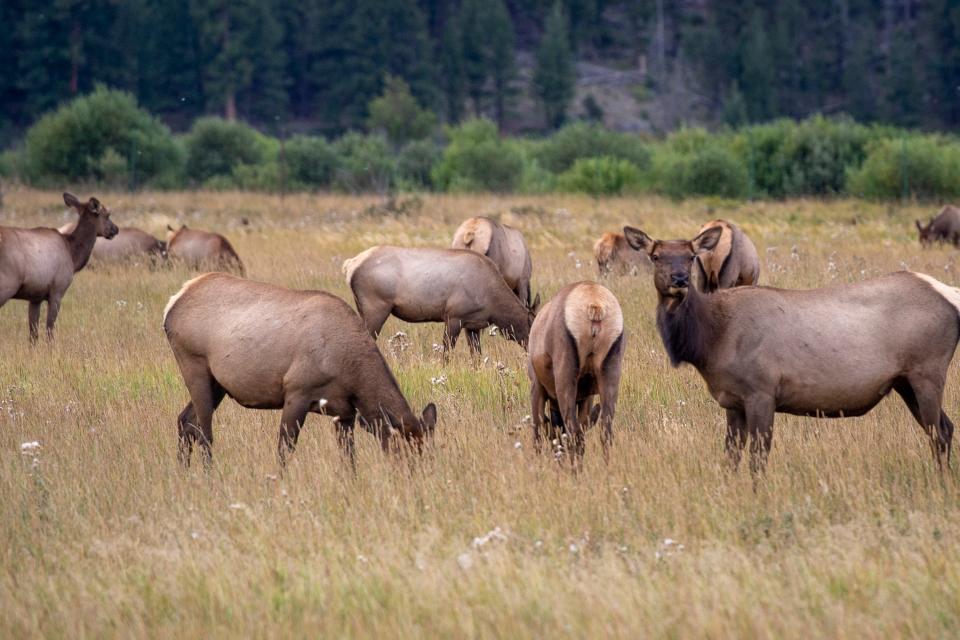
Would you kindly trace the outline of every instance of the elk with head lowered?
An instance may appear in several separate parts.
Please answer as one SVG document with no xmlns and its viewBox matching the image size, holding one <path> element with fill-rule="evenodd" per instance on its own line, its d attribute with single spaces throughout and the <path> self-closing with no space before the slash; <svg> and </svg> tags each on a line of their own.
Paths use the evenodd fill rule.
<svg viewBox="0 0 960 640">
<path fill-rule="evenodd" d="M 924 225 L 919 220 L 915 221 L 919 236 L 919 240 L 924 249 L 930 246 L 935 242 L 949 242 L 956 247 L 960 247 L 960 208 L 950 205 L 945 205 L 937 216 Z"/>
<path fill-rule="evenodd" d="M 0 307 L 11 298 L 29 301 L 28 319 L 30 340 L 36 342 L 38 335 L 40 307 L 45 300 L 48 306 L 46 322 L 47 336 L 51 339 L 62 299 L 72 282 L 74 274 L 86 266 L 97 237 L 112 238 L 119 232 L 116 225 L 110 221 L 110 211 L 94 197 L 82 204 L 73 194 L 63 193 L 65 203 L 79 212 L 80 218 L 74 230 L 65 236 L 53 228 L 24 229 L 11 227 L 0 227 Z"/>
<path fill-rule="evenodd" d="M 195 268 L 208 268 L 229 271 L 235 271 L 241 275 L 245 275 L 245 268 L 239 256 L 227 238 L 218 233 L 188 228 L 186 224 L 176 230 L 168 224 L 167 254 L 173 260 L 180 260 Z"/>
<path fill-rule="evenodd" d="M 526 347 L 530 328 L 539 302 L 539 294 L 529 307 L 519 299 L 505 282 L 495 264 L 488 258 L 473 251 L 458 249 L 410 248 L 383 245 L 371 248 L 344 262 L 342 270 L 355 298 L 357 309 L 374 339 L 391 314 L 407 322 L 441 322 L 445 324 L 444 353 L 454 348 L 461 330 L 466 330 L 471 353 L 480 354 L 480 331 L 493 324 L 507 337 Z"/>
<path fill-rule="evenodd" d="M 765 287 L 739 287 L 704 296 L 690 285 L 695 256 L 716 246 L 721 230 L 710 228 L 690 241 L 659 241 L 632 227 L 623 228 L 630 245 L 647 252 L 654 264 L 654 282 L 658 294 L 657 327 L 672 364 L 690 363 L 699 371 L 715 400 L 727 411 L 726 449 L 735 467 L 749 436 L 751 444 L 751 470 L 762 470 L 771 446 L 775 412 L 823 417 L 862 416 L 893 390 L 897 392 L 930 439 L 936 463 L 949 458 L 954 426 L 941 407 L 948 368 L 960 337 L 960 290 L 946 285 L 927 275 L 906 271 L 843 286 L 810 290 L 787 290 Z"/>
</svg>

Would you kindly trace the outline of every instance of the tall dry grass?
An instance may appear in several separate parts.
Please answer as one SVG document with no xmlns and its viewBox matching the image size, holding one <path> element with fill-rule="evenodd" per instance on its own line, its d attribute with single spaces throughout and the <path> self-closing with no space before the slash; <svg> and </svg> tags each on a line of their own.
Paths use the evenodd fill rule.
<svg viewBox="0 0 960 640">
<path fill-rule="evenodd" d="M 629 334 L 612 460 L 603 464 L 596 431 L 589 434 L 585 471 L 577 477 L 532 449 L 524 353 L 516 344 L 484 335 L 485 362 L 474 367 L 463 344 L 446 367 L 432 351 L 442 327 L 389 321 L 379 342 L 413 406 L 437 401 L 440 419 L 433 447 L 413 466 L 382 455 L 372 437 L 358 434 L 358 473 L 351 476 L 339 456 L 329 420 L 311 415 L 286 476 L 279 477 L 275 453 L 279 413 L 246 411 L 227 400 L 215 416 L 213 470 L 177 468 L 175 420 L 187 397 L 159 324 L 163 305 L 191 273 L 131 266 L 84 270 L 66 294 L 54 344 L 28 346 L 25 302 L 11 301 L 0 312 L 0 636 L 124 636 L 631 637 L 664 636 L 859 637 L 956 636 L 960 631 L 960 521 L 956 468 L 940 476 L 920 432 L 898 400 L 890 399 L 864 418 L 830 422 L 778 416 L 768 472 L 755 489 L 747 470 L 727 472 L 722 451 L 723 416 L 693 369 L 670 369 L 653 323 L 655 296 L 648 276 L 609 281 L 623 307 Z M 657 237 L 688 237 L 711 215 L 738 221 L 762 252 L 764 284 L 807 288 L 863 278 L 908 266 L 958 285 L 953 249 L 920 250 L 910 224 L 926 207 L 890 208 L 853 201 L 716 204 L 653 200 L 592 200 L 575 197 L 424 197 L 401 217 L 379 215 L 376 198 L 195 193 L 98 194 L 121 225 L 139 225 L 158 234 L 173 220 L 226 232 L 247 264 L 250 277 L 295 287 L 322 288 L 350 299 L 339 263 L 372 244 L 446 245 L 462 217 L 495 214 L 524 230 L 534 253 L 534 290 L 549 296 L 567 282 L 596 276 L 589 247 L 600 232 L 632 222 Z M 7 193 L 3 224 L 54 226 L 68 219 L 58 194 L 16 190 Z M 958 416 L 957 368 L 951 370 L 945 409 Z M 401 329 L 409 335 L 409 348 L 391 352 L 387 339 Z M 40 441 L 34 456 L 21 453 L 21 443 Z"/>
</svg>

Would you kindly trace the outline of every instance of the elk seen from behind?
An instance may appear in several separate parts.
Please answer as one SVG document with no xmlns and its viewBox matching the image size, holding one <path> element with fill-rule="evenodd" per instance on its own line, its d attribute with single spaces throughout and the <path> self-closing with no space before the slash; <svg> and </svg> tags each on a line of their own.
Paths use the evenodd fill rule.
<svg viewBox="0 0 960 640">
<path fill-rule="evenodd" d="M 939 464 L 949 456 L 954 426 L 941 407 L 948 368 L 960 337 L 960 291 L 924 274 L 903 271 L 869 280 L 824 289 L 788 290 L 765 287 L 737 287 L 706 296 L 690 285 L 696 255 L 715 248 L 722 230 L 712 227 L 690 241 L 655 241 L 638 229 L 625 226 L 624 233 L 631 245 L 648 252 L 654 264 L 654 283 L 658 294 L 657 327 L 672 364 L 690 363 L 700 372 L 716 402 L 727 412 L 726 450 L 735 467 L 749 436 L 751 447 L 751 470 L 762 470 L 771 447 L 775 412 L 833 418 L 864 415 L 891 391 L 896 391 L 930 439 L 934 460 Z"/>
<path fill-rule="evenodd" d="M 720 228 L 719 239 L 714 248 L 700 252 L 696 258 L 697 266 L 695 282 L 699 290 L 707 293 L 738 286 L 752 286 L 758 283 L 760 272 L 760 262 L 758 253 L 752 241 L 739 227 L 727 221 L 718 219 L 708 222 L 699 229 L 698 236 L 711 228 Z"/>
<path fill-rule="evenodd" d="M 650 262 L 646 253 L 633 249 L 626 241 L 623 234 L 606 232 L 594 243 L 594 253 L 600 277 L 611 275 L 637 275 L 641 269 L 650 268 Z"/>
<path fill-rule="evenodd" d="M 524 304 L 529 306 L 531 302 L 530 282 L 532 271 L 532 262 L 529 250 L 523 235 L 519 230 L 486 217 L 472 217 L 462 223 L 455 232 L 451 248 L 456 249 L 467 249 L 489 257 L 498 268 L 503 278 Z"/>
</svg>

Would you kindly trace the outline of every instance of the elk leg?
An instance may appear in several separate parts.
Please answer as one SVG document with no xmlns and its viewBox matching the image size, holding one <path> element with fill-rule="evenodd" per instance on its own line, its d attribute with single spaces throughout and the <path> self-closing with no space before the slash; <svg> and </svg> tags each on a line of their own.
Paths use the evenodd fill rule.
<svg viewBox="0 0 960 640">
<path fill-rule="evenodd" d="M 542 452 L 542 431 L 544 419 L 544 411 L 546 399 L 545 391 L 542 385 L 538 381 L 533 380 L 531 386 L 531 415 L 535 450 L 538 455 Z"/>
<path fill-rule="evenodd" d="M 774 415 L 774 406 L 772 398 L 763 397 L 750 399 L 746 402 L 745 411 L 746 422 L 751 441 L 750 445 L 751 453 L 750 466 L 752 474 L 757 474 L 764 471 L 772 443 L 772 430 Z"/>
<path fill-rule="evenodd" d="M 572 453 L 571 463 L 575 468 L 582 458 L 584 453 L 584 433 L 578 417 L 576 393 L 577 389 L 577 382 L 574 376 L 568 375 L 560 375 L 556 381 L 557 399 L 568 439 L 567 446 Z M 559 362 L 560 366 L 555 367 L 555 372 L 562 371 L 564 367 Z"/>
<path fill-rule="evenodd" d="M 206 361 L 199 360 L 185 360 L 180 363 L 181 372 L 191 398 L 190 402 L 181 413 L 177 423 L 182 453 L 185 442 L 192 445 L 192 440 L 200 440 L 205 465 L 209 466 L 212 461 L 212 415 L 223 399 L 226 392 L 216 381 L 207 369 Z M 184 463 L 189 464 L 189 446 L 186 453 L 187 457 Z"/>
<path fill-rule="evenodd" d="M 949 452 L 952 439 L 953 425 L 941 409 L 943 386 L 932 380 L 919 376 L 908 376 L 906 380 L 895 383 L 894 388 L 903 399 L 915 419 L 928 435 L 930 439 L 931 448 L 934 459 L 941 469 L 943 465 L 943 457 L 946 453 L 949 463 Z"/>
<path fill-rule="evenodd" d="M 288 455 L 292 454 L 296 447 L 300 431 L 305 421 L 306 415 L 312 403 L 309 399 L 305 400 L 297 397 L 286 397 L 281 418 L 278 442 L 278 457 L 281 468 L 285 467 Z"/>
<path fill-rule="evenodd" d="M 184 408 L 178 416 L 178 460 L 183 467 L 189 467 L 192 453 L 193 443 L 200 435 L 197 425 L 197 417 L 191 400 Z"/>
<path fill-rule="evenodd" d="M 727 425 L 727 431 L 725 443 L 725 448 L 730 466 L 735 470 L 738 468 L 747 440 L 747 432 L 746 417 L 743 411 L 738 409 L 726 409 Z"/>
<path fill-rule="evenodd" d="M 343 455 L 347 457 L 354 472 L 356 472 L 354 431 L 356 415 L 355 413 L 351 415 L 342 417 L 336 421 L 337 435 L 337 441 Z"/>
<path fill-rule="evenodd" d="M 30 340 L 31 344 L 35 344 L 38 339 L 39 333 L 38 329 L 39 325 L 39 319 L 41 302 L 37 301 L 30 301 L 28 309 L 28 323 Z"/>
<path fill-rule="evenodd" d="M 477 357 L 482 356 L 480 340 L 480 330 L 468 329 L 467 334 L 468 343 L 472 356 Z"/>
<path fill-rule="evenodd" d="M 445 329 L 443 341 L 443 353 L 445 362 L 448 360 L 450 351 L 454 349 L 460 333 L 462 329 L 462 322 L 458 319 L 448 319 L 445 324 Z"/>
<path fill-rule="evenodd" d="M 59 313 L 62 295 L 51 295 L 48 299 L 46 327 L 47 338 L 52 340 L 54 332 L 54 325 Z"/>
<path fill-rule="evenodd" d="M 609 462 L 609 455 L 613 440 L 613 421 L 618 400 L 620 376 L 620 353 L 624 347 L 624 342 L 621 336 L 607 355 L 605 359 L 603 368 L 597 377 L 597 384 L 600 394 L 600 405 L 601 411 L 600 416 L 602 428 L 601 439 L 605 461 Z"/>
<path fill-rule="evenodd" d="M 551 445 L 553 445 L 554 440 L 558 440 L 563 432 L 564 434 L 564 423 L 558 402 L 554 399 L 549 399 L 550 413 L 550 427 L 548 433 L 549 440 L 551 441 Z"/>
<path fill-rule="evenodd" d="M 387 305 L 378 305 L 364 304 L 359 297 L 355 297 L 355 301 L 357 305 L 358 311 L 372 337 L 376 340 L 383 326 L 390 315 L 392 308 Z"/>
</svg>

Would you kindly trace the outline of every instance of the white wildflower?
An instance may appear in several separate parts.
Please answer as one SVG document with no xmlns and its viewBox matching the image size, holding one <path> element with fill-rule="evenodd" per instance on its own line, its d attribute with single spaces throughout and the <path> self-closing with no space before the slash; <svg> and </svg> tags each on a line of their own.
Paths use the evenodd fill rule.
<svg viewBox="0 0 960 640">
<path fill-rule="evenodd" d="M 41 445 L 39 441 L 29 441 L 21 444 L 21 452 L 25 454 L 29 454 L 38 450 Z"/>
<path fill-rule="evenodd" d="M 457 558 L 457 562 L 461 569 L 465 571 L 470 569 L 473 565 L 473 558 L 469 553 L 465 552 L 460 554 Z"/>
</svg>

